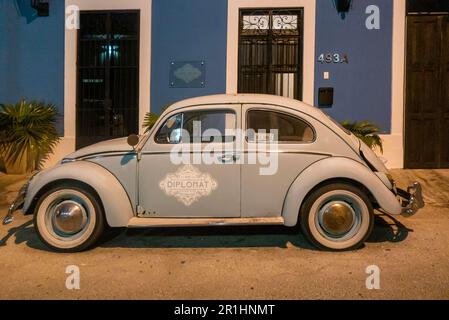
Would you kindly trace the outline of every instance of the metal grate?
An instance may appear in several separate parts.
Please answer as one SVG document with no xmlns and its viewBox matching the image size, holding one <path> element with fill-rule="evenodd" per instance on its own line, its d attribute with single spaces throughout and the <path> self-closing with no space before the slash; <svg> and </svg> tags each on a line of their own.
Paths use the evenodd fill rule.
<svg viewBox="0 0 449 320">
<path fill-rule="evenodd" d="M 239 52 L 239 69 L 238 92 L 243 93 L 264 93 L 290 97 L 300 100 L 302 99 L 302 76 L 303 20 L 303 9 L 297 9 L 279 10 L 275 9 L 259 9 L 255 10 L 240 10 Z"/>
<path fill-rule="evenodd" d="M 77 132 L 76 147 L 80 148 L 101 141 L 113 138 L 126 136 L 138 132 L 139 52 L 139 11 L 133 11 L 100 11 L 90 12 L 82 11 L 80 15 L 80 29 L 78 35 L 77 85 Z"/>
</svg>

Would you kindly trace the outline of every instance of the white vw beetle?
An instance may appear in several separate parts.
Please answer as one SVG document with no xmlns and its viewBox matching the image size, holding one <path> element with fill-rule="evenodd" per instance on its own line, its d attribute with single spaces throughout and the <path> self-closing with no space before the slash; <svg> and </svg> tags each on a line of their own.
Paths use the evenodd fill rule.
<svg viewBox="0 0 449 320">
<path fill-rule="evenodd" d="M 367 146 L 316 108 L 295 100 L 270 95 L 217 95 L 181 101 L 169 107 L 148 134 L 102 142 L 71 153 L 54 167 L 35 174 L 21 190 L 17 199 L 11 206 L 4 223 L 12 222 L 14 210 L 23 206 L 23 213 L 33 214 L 36 232 L 45 244 L 56 251 L 73 252 L 88 249 L 98 240 L 106 226 L 135 228 L 150 227 L 239 225 L 284 225 L 290 227 L 300 223 L 303 232 L 312 243 L 321 249 L 344 250 L 357 248 L 367 239 L 373 228 L 374 209 L 382 210 L 390 214 L 410 216 L 424 206 L 420 186 L 417 182 L 406 191 L 398 189 L 385 166 Z"/>
</svg>

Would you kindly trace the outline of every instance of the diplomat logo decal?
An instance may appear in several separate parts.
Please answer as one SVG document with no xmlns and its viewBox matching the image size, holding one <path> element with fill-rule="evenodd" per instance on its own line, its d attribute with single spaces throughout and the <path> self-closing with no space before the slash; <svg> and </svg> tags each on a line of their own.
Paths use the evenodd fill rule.
<svg viewBox="0 0 449 320">
<path fill-rule="evenodd" d="M 202 173 L 196 168 L 191 165 L 185 165 L 172 174 L 169 174 L 160 182 L 159 187 L 169 196 L 174 196 L 179 201 L 183 203 L 184 205 L 189 206 L 200 199 L 202 197 L 210 195 L 212 191 L 217 188 L 217 183 L 208 173 Z"/>
</svg>

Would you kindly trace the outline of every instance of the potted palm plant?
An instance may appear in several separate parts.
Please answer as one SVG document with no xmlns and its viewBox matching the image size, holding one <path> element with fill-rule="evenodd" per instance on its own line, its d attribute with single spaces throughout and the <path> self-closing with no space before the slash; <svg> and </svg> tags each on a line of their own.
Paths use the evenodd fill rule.
<svg viewBox="0 0 449 320">
<path fill-rule="evenodd" d="M 7 174 L 25 174 L 41 168 L 43 163 L 53 151 L 59 140 L 59 137 L 55 126 L 58 113 L 56 109 L 53 105 L 36 102 L 28 102 L 22 99 L 19 103 L 12 105 L 6 105 L 0 104 L 0 153 L 5 165 Z"/>
</svg>

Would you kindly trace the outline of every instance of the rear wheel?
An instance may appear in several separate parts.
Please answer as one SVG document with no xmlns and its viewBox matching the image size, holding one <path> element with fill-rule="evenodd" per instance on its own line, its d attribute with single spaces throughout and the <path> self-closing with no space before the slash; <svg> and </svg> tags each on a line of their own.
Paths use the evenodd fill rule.
<svg viewBox="0 0 449 320">
<path fill-rule="evenodd" d="M 37 233 L 42 242 L 52 249 L 59 252 L 76 252 L 85 250 L 95 244 L 102 234 L 105 226 L 105 220 L 101 204 L 97 197 L 92 190 L 78 186 L 65 185 L 48 190 L 38 201 L 34 217 L 34 225 Z"/>
<path fill-rule="evenodd" d="M 372 232 L 374 221 L 373 207 L 368 197 L 363 191 L 356 187 L 345 183 L 333 183 L 319 188 L 313 191 L 306 199 L 302 207 L 300 215 L 300 222 L 302 230 L 306 237 L 318 248 L 330 250 L 349 250 L 358 248 L 362 245 Z"/>
</svg>

